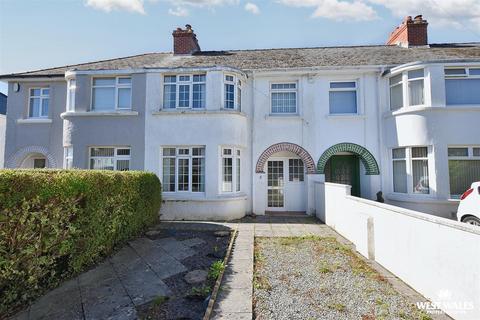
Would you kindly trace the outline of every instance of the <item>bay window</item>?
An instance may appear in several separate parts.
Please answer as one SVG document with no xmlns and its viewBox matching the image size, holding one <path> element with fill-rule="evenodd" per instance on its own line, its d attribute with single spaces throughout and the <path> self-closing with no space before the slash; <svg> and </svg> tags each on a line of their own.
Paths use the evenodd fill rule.
<svg viewBox="0 0 480 320">
<path fill-rule="evenodd" d="M 404 75 L 400 74 L 399 75 L 392 77 L 389 79 L 390 89 L 390 110 L 395 110 L 403 107 L 403 83 L 402 79 Z"/>
<path fill-rule="evenodd" d="M 357 85 L 356 81 L 346 81 L 344 82 L 330 82 L 329 99 L 329 108 L 330 114 L 357 114 Z"/>
<path fill-rule="evenodd" d="M 408 71 L 407 75 L 409 102 L 409 106 L 424 105 L 424 71 L 425 70 L 421 69 L 416 70 Z"/>
<path fill-rule="evenodd" d="M 206 74 L 190 74 L 188 75 L 170 75 L 164 76 L 163 109 L 187 108 L 200 109 L 206 106 Z"/>
<path fill-rule="evenodd" d="M 224 80 L 224 108 L 227 109 L 241 110 L 241 85 L 242 85 L 241 81 L 238 77 L 231 75 L 225 75 Z"/>
<path fill-rule="evenodd" d="M 403 107 L 412 106 L 424 105 L 425 101 L 424 82 L 424 69 L 417 69 L 415 70 L 411 70 L 394 76 L 389 79 L 390 97 L 390 110 L 394 111 Z"/>
<path fill-rule="evenodd" d="M 131 77 L 104 77 L 100 78 L 93 78 L 92 83 L 92 104 L 91 109 L 94 111 L 106 111 L 127 110 L 131 109 L 131 87 L 132 89 Z"/>
<path fill-rule="evenodd" d="M 480 104 L 480 66 L 475 68 L 445 68 L 445 78 L 446 100 L 446 105 L 459 105 Z"/>
<path fill-rule="evenodd" d="M 291 83 L 272 83 L 270 88 L 271 90 L 271 114 L 297 114 L 297 85 L 296 81 Z"/>
<path fill-rule="evenodd" d="M 480 147 L 474 147 L 466 146 L 459 147 L 449 147 L 448 150 L 449 175 L 450 187 L 450 194 L 452 198 L 459 198 L 470 186 L 472 182 L 480 181 Z"/>
<path fill-rule="evenodd" d="M 400 193 L 423 194 L 430 194 L 429 179 L 428 154 L 428 147 L 421 146 L 419 147 L 408 147 L 392 149 L 392 161 L 393 183 L 393 192 Z"/>
<path fill-rule="evenodd" d="M 67 85 L 67 105 L 66 110 L 71 112 L 75 110 L 75 98 L 76 84 L 76 80 L 74 79 L 69 79 Z"/>
<path fill-rule="evenodd" d="M 130 164 L 131 156 L 129 147 L 91 147 L 89 157 L 89 168 L 97 170 L 109 170 L 126 171 L 130 170 Z"/>
<path fill-rule="evenodd" d="M 168 192 L 205 192 L 205 147 L 164 147 L 162 150 L 162 177 L 163 191 Z"/>
<path fill-rule="evenodd" d="M 43 88 L 30 88 L 29 105 L 29 118 L 44 118 L 48 117 L 49 106 L 50 96 L 50 89 L 47 87 Z"/>
<path fill-rule="evenodd" d="M 230 148 L 226 147 L 221 149 L 221 192 L 225 193 L 238 192 L 241 190 L 240 178 L 241 172 L 241 153 L 240 149 L 234 148 Z"/>
</svg>

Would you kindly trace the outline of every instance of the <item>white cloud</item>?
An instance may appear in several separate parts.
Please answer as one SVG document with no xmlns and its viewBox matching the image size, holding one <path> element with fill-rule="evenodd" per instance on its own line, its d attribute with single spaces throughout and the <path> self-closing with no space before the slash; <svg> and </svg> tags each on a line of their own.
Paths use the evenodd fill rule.
<svg viewBox="0 0 480 320">
<path fill-rule="evenodd" d="M 260 10 L 258 6 L 256 4 L 248 2 L 248 3 L 245 4 L 245 10 L 251 13 L 256 15 L 260 14 Z"/>
<path fill-rule="evenodd" d="M 86 5 L 98 10 L 101 10 L 106 12 L 110 12 L 114 10 L 121 10 L 138 13 L 145 14 L 144 3 L 143 5 L 143 0 L 87 0 L 85 4 Z"/>
<path fill-rule="evenodd" d="M 186 8 L 182 7 L 178 7 L 174 9 L 171 9 L 171 7 L 168 11 L 169 14 L 175 16 L 184 17 L 189 15 L 189 11 Z"/>
<path fill-rule="evenodd" d="M 453 26 L 453 27 L 476 30 L 480 31 L 480 0 L 425 0 L 421 1 L 415 0 L 367 0 L 371 3 L 384 6 L 392 12 L 392 14 L 398 17 L 404 17 L 408 15 L 414 16 L 418 14 L 422 14 L 424 18 L 428 20 L 431 26 Z"/>
<path fill-rule="evenodd" d="M 278 0 L 279 3 L 289 6 L 296 7 L 311 7 L 315 9 L 311 17 L 317 18 L 321 17 L 339 21 L 347 20 L 364 21 L 373 20 L 377 18 L 377 14 L 375 10 L 364 2 L 359 0 L 350 1 L 332 0 Z"/>
</svg>

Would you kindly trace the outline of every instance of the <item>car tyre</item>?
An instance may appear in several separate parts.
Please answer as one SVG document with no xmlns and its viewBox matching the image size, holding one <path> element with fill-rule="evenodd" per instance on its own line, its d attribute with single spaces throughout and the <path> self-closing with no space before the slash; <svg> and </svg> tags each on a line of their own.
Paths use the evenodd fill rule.
<svg viewBox="0 0 480 320">
<path fill-rule="evenodd" d="M 476 217 L 472 216 L 468 216 L 464 218 L 463 217 L 462 222 L 473 225 L 480 226 L 480 219 Z"/>
</svg>

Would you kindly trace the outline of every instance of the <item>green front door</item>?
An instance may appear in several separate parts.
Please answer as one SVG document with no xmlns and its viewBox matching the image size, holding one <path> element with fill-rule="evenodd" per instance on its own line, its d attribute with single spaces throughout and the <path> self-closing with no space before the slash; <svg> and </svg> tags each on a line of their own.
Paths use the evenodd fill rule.
<svg viewBox="0 0 480 320">
<path fill-rule="evenodd" d="M 360 187 L 359 164 L 359 160 L 357 156 L 353 155 L 339 155 L 337 156 L 332 156 L 328 161 L 325 168 L 325 178 L 326 182 L 330 182 L 344 184 L 352 186 L 351 193 L 354 196 L 360 197 Z"/>
</svg>

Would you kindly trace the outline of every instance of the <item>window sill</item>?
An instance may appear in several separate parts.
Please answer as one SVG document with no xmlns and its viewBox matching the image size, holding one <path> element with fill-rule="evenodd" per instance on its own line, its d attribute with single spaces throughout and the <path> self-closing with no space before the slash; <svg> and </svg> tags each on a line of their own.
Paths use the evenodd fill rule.
<svg viewBox="0 0 480 320">
<path fill-rule="evenodd" d="M 138 116 L 138 112 L 136 111 L 115 111 L 105 112 L 90 111 L 86 112 L 65 112 L 60 115 L 62 118 L 73 117 L 84 117 L 109 116 Z"/>
<path fill-rule="evenodd" d="M 367 117 L 363 114 L 329 114 L 325 116 L 327 117 L 325 118 L 330 119 L 364 119 Z"/>
<path fill-rule="evenodd" d="M 406 194 L 394 193 L 390 193 L 386 195 L 386 199 L 390 200 L 403 202 L 422 203 L 435 203 L 439 204 L 443 203 L 447 204 L 452 202 L 451 201 L 446 199 L 442 199 L 436 198 L 431 194 Z"/>
<path fill-rule="evenodd" d="M 247 198 L 246 194 L 242 193 L 236 193 L 227 195 L 223 194 L 219 194 L 215 197 L 207 198 L 205 193 L 198 193 L 198 194 L 190 192 L 174 192 L 166 193 L 164 192 L 162 196 L 162 200 L 167 201 L 193 201 L 218 202 L 227 201 L 246 200 Z"/>
<path fill-rule="evenodd" d="M 24 119 L 17 119 L 17 123 L 20 124 L 29 124 L 38 123 L 38 124 L 42 123 L 47 123 L 49 124 L 53 122 L 52 119 L 46 118 L 26 118 Z"/>
<path fill-rule="evenodd" d="M 292 114 L 271 113 L 266 115 L 266 118 L 277 119 L 302 119 L 300 115 L 301 114 L 296 113 Z"/>
<path fill-rule="evenodd" d="M 213 115 L 223 115 L 227 114 L 232 115 L 238 115 L 246 117 L 246 114 L 240 111 L 228 109 L 212 110 L 207 110 L 205 108 L 201 109 L 160 109 L 162 110 L 152 112 L 152 115 L 156 116 L 169 115 L 206 115 L 204 114 Z"/>
</svg>

